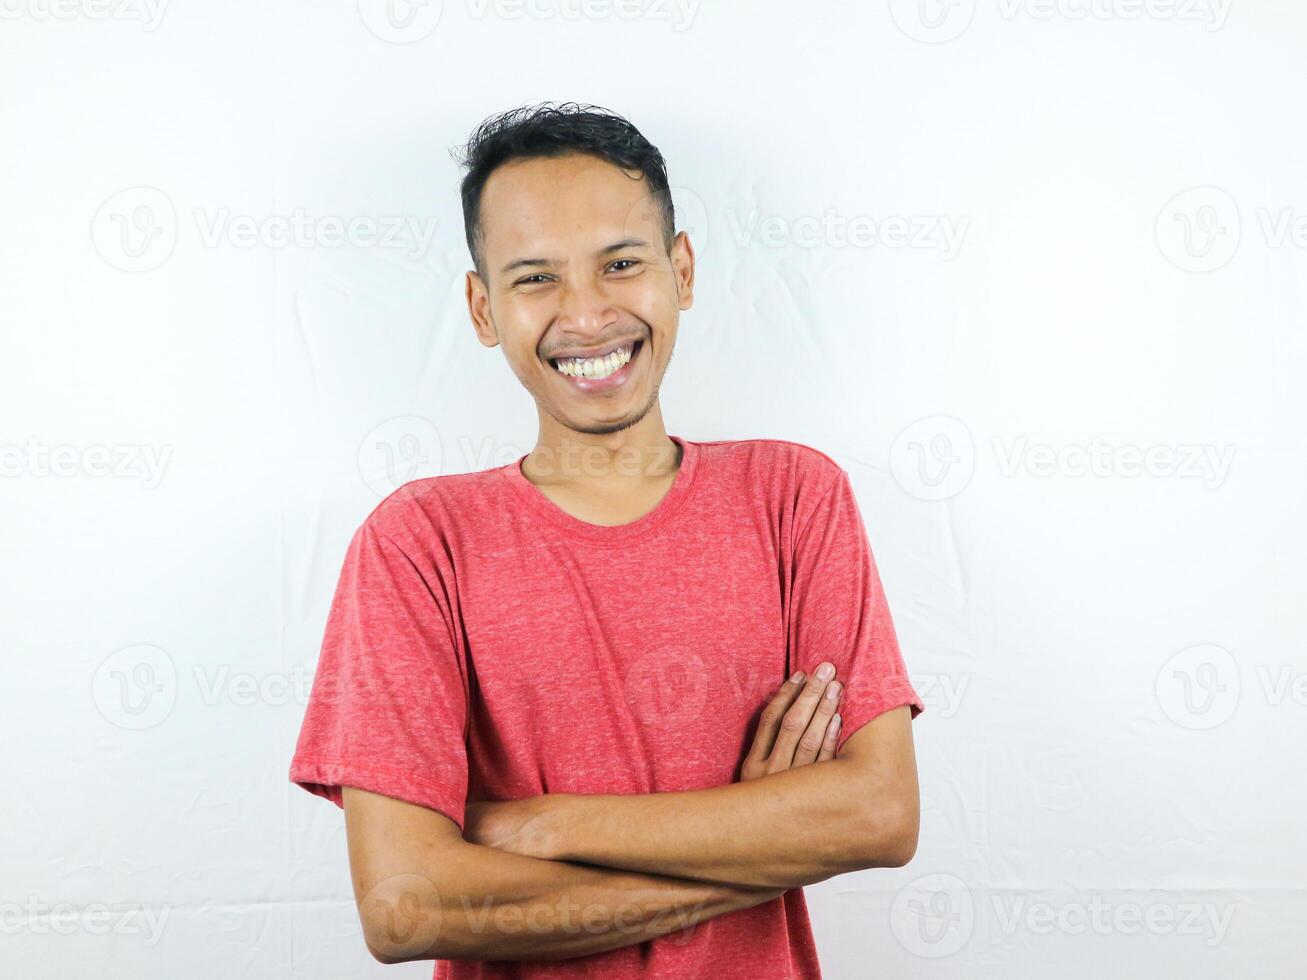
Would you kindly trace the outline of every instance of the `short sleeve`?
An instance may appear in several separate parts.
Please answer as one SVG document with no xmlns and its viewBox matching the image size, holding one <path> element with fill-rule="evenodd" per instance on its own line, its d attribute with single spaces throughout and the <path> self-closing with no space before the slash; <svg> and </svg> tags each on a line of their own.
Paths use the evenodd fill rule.
<svg viewBox="0 0 1307 980">
<path fill-rule="evenodd" d="M 467 684 L 455 643 L 446 589 L 431 587 L 435 565 L 425 568 L 369 520 L 358 529 L 349 545 L 330 610 L 317 667 L 290 770 L 290 781 L 343 807 L 341 787 L 347 785 L 421 805 L 445 814 L 463 830 L 468 778 L 466 746 Z"/>
<path fill-rule="evenodd" d="M 866 531 L 847 473 L 840 468 L 837 477 L 796 532 L 789 609 L 790 670 L 803 669 L 809 676 L 821 662 L 828 660 L 837 668 L 835 678 L 845 685 L 837 753 L 856 730 L 886 710 L 907 704 L 914 720 L 925 708 L 909 680 Z"/>
</svg>

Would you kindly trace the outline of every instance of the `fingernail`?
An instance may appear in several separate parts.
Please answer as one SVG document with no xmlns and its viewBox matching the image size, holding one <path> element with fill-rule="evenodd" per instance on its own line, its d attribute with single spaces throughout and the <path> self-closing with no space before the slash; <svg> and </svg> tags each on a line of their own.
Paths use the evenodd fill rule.
<svg viewBox="0 0 1307 980">
<path fill-rule="evenodd" d="M 839 682 L 833 682 L 826 688 L 825 698 L 833 700 L 838 697 L 841 689 L 841 686 Z"/>
<path fill-rule="evenodd" d="M 794 673 L 790 678 L 790 682 L 796 684 L 802 682 L 805 676 L 803 671 L 799 670 Z"/>
<path fill-rule="evenodd" d="M 832 665 L 828 663 L 824 663 L 817 669 L 816 676 L 822 680 L 828 680 L 834 675 L 834 669 Z"/>
<path fill-rule="evenodd" d="M 842 723 L 842 719 L 839 713 L 834 714 L 834 723 L 833 727 L 837 732 Z"/>
</svg>

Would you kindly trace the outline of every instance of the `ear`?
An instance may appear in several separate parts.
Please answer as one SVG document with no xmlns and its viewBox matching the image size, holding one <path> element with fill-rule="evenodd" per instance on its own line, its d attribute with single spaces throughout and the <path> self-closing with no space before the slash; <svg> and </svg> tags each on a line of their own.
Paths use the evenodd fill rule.
<svg viewBox="0 0 1307 980">
<path fill-rule="evenodd" d="M 678 306 L 681 311 L 690 309 L 693 304 L 693 295 L 695 264 L 695 253 L 686 232 L 682 230 L 674 240 L 671 252 L 671 262 L 677 286 L 679 301 Z"/>
<path fill-rule="evenodd" d="M 498 345 L 499 339 L 490 313 L 488 288 L 479 275 L 473 270 L 467 270 L 465 290 L 469 313 L 475 331 L 479 340 L 484 346 L 493 347 Z"/>
</svg>

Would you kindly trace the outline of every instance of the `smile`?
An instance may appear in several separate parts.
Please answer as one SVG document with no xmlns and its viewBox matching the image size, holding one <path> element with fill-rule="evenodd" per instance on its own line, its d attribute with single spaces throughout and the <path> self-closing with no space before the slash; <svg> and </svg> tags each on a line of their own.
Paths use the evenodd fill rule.
<svg viewBox="0 0 1307 980">
<path fill-rule="evenodd" d="M 630 374 L 623 369 L 635 358 L 643 344 L 643 340 L 634 340 L 596 357 L 581 358 L 567 357 L 550 359 L 550 363 L 558 373 L 572 380 L 584 390 L 592 390 L 597 386 L 593 383 L 607 381 L 618 382 Z"/>
</svg>

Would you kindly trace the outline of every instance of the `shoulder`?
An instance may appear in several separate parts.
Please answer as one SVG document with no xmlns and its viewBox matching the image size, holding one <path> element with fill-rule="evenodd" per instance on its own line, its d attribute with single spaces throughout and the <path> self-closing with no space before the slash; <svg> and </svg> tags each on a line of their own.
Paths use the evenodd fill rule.
<svg viewBox="0 0 1307 980">
<path fill-rule="evenodd" d="M 360 524 L 359 533 L 373 533 L 389 539 L 402 548 L 406 545 L 419 545 L 443 538 L 454 528 L 454 514 L 465 522 L 489 500 L 496 499 L 503 489 L 498 484 L 503 481 L 495 469 L 489 469 L 471 473 L 449 474 L 412 480 L 400 486 L 380 501 Z"/>
<path fill-rule="evenodd" d="M 773 482 L 778 477 L 785 477 L 785 485 L 821 496 L 838 482 L 845 472 L 835 460 L 820 449 L 796 441 L 772 438 L 706 441 L 698 443 L 711 458 L 715 467 L 737 472 L 751 482 Z"/>
<path fill-rule="evenodd" d="M 809 524 L 813 516 L 836 502 L 839 487 L 848 485 L 846 471 L 821 449 L 791 440 L 767 438 L 737 440 L 722 440 L 700 443 L 716 491 L 726 497 L 746 499 L 753 508 L 766 514 L 769 522 L 778 528 L 802 529 Z"/>
</svg>

